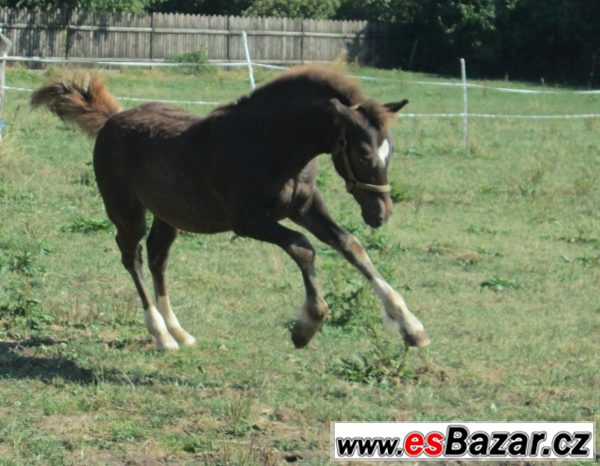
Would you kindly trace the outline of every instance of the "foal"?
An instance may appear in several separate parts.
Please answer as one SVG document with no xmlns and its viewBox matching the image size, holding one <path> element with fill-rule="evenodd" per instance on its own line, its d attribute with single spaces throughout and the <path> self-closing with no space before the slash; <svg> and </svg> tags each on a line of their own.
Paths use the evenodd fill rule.
<svg viewBox="0 0 600 466">
<path fill-rule="evenodd" d="M 340 72 L 321 66 L 302 66 L 294 68 L 234 103 L 217 108 L 205 118 L 189 114 L 175 107 L 158 103 L 148 103 L 124 112 L 97 76 L 75 75 L 70 79 L 45 85 L 33 93 L 32 106 L 45 106 L 62 119 L 76 124 L 89 135 L 96 138 L 93 163 L 97 182 L 107 213 L 117 230 L 116 240 L 121 252 L 123 265 L 131 275 L 141 299 L 148 331 L 155 337 L 158 348 L 173 349 L 181 345 L 195 345 L 195 339 L 182 328 L 171 308 L 164 277 L 170 247 L 180 230 L 201 233 L 233 231 L 237 234 L 276 244 L 285 250 L 301 269 L 307 297 L 291 333 L 295 347 L 304 347 L 315 334 L 328 310 L 317 282 L 314 267 L 315 249 L 304 235 L 278 223 L 285 218 L 289 218 L 338 251 L 365 276 L 384 306 L 384 319 L 412 346 L 425 346 L 430 343 L 422 324 L 408 309 L 402 297 L 381 276 L 356 238 L 333 221 L 316 186 L 317 155 L 331 152 L 334 167 L 361 208 L 363 220 L 375 229 L 387 222 L 392 210 L 387 177 L 392 144 L 388 127 L 394 115 L 406 104 L 407 100 L 381 105 L 364 97 L 356 82 Z M 154 284 L 156 306 L 143 280 L 141 241 L 146 231 L 145 210 L 149 210 L 155 217 L 147 239 L 148 261 Z"/>
</svg>

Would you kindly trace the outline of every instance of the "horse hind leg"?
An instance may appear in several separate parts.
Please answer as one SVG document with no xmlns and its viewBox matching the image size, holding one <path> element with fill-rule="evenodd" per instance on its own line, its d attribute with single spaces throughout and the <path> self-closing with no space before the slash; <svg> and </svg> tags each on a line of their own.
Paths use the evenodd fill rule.
<svg viewBox="0 0 600 466">
<path fill-rule="evenodd" d="M 158 349 L 177 349 L 178 345 L 167 329 L 164 319 L 154 305 L 146 286 L 143 276 L 142 246 L 139 244 L 145 233 L 144 209 L 140 206 L 136 209 L 129 209 L 120 215 L 107 207 L 107 213 L 117 228 L 116 241 L 121 252 L 122 263 L 132 278 L 142 302 L 146 327 L 149 332 L 155 339 Z M 123 209 L 122 198 L 120 208 Z"/>
<path fill-rule="evenodd" d="M 155 219 L 147 240 L 147 246 L 149 266 L 153 279 L 158 310 L 162 316 L 169 332 L 181 346 L 194 346 L 196 343 L 196 339 L 182 328 L 171 306 L 165 282 L 165 272 L 168 261 L 169 250 L 177 235 L 177 230 L 159 219 Z"/>
</svg>

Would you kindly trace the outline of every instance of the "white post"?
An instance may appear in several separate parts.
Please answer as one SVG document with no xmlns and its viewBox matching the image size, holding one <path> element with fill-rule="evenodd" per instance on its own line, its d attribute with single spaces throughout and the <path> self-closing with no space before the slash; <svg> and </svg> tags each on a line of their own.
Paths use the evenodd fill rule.
<svg viewBox="0 0 600 466">
<path fill-rule="evenodd" d="M 467 92 L 468 88 L 466 74 L 466 66 L 465 59 L 461 57 L 460 61 L 461 69 L 461 75 L 463 87 L 463 114 L 462 112 L 463 120 L 463 130 L 462 139 L 465 150 L 468 148 L 468 107 Z"/>
<path fill-rule="evenodd" d="M 6 83 L 5 76 L 6 60 L 9 51 L 12 46 L 12 41 L 5 36 L 3 32 L 2 28 L 0 28 L 0 40 L 2 47 L 2 57 L 0 61 L 0 118 L 2 109 L 3 111 L 5 96 L 5 89 Z M 0 120 L 0 143 L 2 140 L 2 131 L 4 127 L 5 123 Z"/>
<path fill-rule="evenodd" d="M 244 46 L 247 64 L 248 64 L 249 77 L 252 90 L 253 88 L 254 90 L 256 86 L 254 77 L 252 64 L 250 56 L 246 31 L 242 31 L 242 35 Z"/>
<path fill-rule="evenodd" d="M 5 92 L 5 69 L 7 53 L 7 50 L 2 47 L 4 49 L 2 52 L 2 59 L 0 62 L 0 111 L 2 110 L 4 102 Z M 1 45 L 5 45 L 4 37 L 2 28 L 0 28 L 0 39 L 4 43 Z M 0 137 L 1 139 L 1 132 Z"/>
<path fill-rule="evenodd" d="M 5 97 L 5 72 L 7 52 L 2 52 L 2 59 L 0 65 L 0 119 L 3 114 L 4 103 Z M 4 122 L 0 120 L 0 144 L 2 141 L 2 132 L 4 128 Z"/>
<path fill-rule="evenodd" d="M 4 101 L 5 97 L 5 72 L 6 58 L 7 54 L 3 53 L 1 62 L 0 67 L 0 119 L 3 114 Z M 2 141 L 2 132 L 4 128 L 4 122 L 0 120 L 0 144 Z"/>
</svg>

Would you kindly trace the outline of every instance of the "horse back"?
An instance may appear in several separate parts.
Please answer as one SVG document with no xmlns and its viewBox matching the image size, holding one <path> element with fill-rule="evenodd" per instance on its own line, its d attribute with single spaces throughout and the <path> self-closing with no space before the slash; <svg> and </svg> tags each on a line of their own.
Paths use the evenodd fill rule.
<svg viewBox="0 0 600 466">
<path fill-rule="evenodd" d="M 205 145 L 193 142 L 208 138 L 203 137 L 202 118 L 188 113 L 174 106 L 152 102 L 118 114 L 109 119 L 97 136 L 94 151 L 94 166 L 98 187 L 106 203 L 128 200 L 150 210 L 156 216 L 180 229 L 202 232 L 214 232 L 230 229 L 213 188 L 214 177 L 209 149 Z"/>
<path fill-rule="evenodd" d="M 287 154 L 271 150 L 260 132 L 243 130 L 244 124 L 238 120 L 218 117 L 204 119 L 169 105 L 154 103 L 143 105 L 116 115 L 109 119 L 98 135 L 94 151 L 94 165 L 98 186 L 104 199 L 129 197 L 168 223 L 180 229 L 204 233 L 224 231 L 232 228 L 230 220 L 247 203 L 263 204 L 275 218 L 286 218 L 290 211 L 309 197 L 314 185 L 316 173 L 316 161 L 311 161 L 301 172 L 287 173 L 279 167 Z"/>
</svg>

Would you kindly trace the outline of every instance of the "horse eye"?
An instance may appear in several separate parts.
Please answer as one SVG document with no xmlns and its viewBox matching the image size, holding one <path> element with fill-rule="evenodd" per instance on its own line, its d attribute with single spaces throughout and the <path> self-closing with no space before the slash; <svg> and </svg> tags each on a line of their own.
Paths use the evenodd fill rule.
<svg viewBox="0 0 600 466">
<path fill-rule="evenodd" d="M 361 154 L 359 157 L 359 163 L 362 165 L 366 166 L 370 165 L 370 159 L 369 154 Z"/>
</svg>

